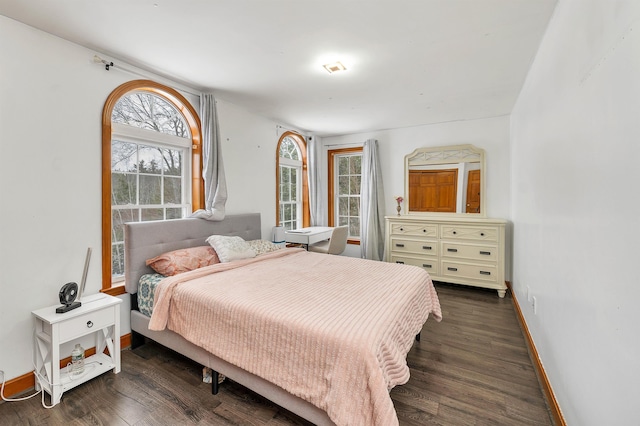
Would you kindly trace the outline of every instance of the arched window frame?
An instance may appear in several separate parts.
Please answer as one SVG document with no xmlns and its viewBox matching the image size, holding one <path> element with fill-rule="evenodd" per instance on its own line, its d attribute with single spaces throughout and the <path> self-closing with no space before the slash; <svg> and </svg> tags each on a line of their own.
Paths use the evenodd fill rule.
<svg viewBox="0 0 640 426">
<path fill-rule="evenodd" d="M 111 231 L 112 224 L 111 207 L 111 174 L 112 114 L 114 108 L 119 99 L 131 92 L 138 91 L 149 92 L 164 99 L 181 112 L 190 129 L 192 143 L 191 148 L 191 204 L 194 211 L 204 207 L 204 182 L 202 178 L 201 124 L 197 113 L 188 100 L 173 88 L 148 80 L 135 80 L 123 84 L 116 88 L 108 97 L 103 108 L 102 121 L 102 292 L 114 295 L 125 294 L 124 285 L 113 286 L 112 279 Z"/>
<path fill-rule="evenodd" d="M 310 226 L 309 194 L 308 183 L 307 158 L 307 152 L 305 140 L 302 136 L 294 132 L 286 131 L 280 137 L 276 149 L 276 225 L 280 225 L 280 150 L 282 142 L 287 138 L 291 139 L 296 143 L 301 154 L 302 166 L 302 174 L 301 178 L 302 182 L 302 226 L 305 227 Z"/>
</svg>

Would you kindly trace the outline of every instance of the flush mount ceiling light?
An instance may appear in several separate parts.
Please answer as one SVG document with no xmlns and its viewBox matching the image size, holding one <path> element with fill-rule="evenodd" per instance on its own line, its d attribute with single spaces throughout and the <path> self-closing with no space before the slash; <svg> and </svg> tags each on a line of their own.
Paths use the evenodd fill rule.
<svg viewBox="0 0 640 426">
<path fill-rule="evenodd" d="M 340 61 L 332 63 L 323 65 L 323 66 L 330 74 L 333 73 L 343 71 L 347 70 L 346 69 L 346 68 Z"/>
</svg>

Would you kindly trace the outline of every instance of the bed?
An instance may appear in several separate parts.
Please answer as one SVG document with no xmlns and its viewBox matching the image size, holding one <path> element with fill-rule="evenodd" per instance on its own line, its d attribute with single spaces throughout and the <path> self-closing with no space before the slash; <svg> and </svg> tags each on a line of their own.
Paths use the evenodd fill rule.
<svg viewBox="0 0 640 426">
<path fill-rule="evenodd" d="M 392 425 L 399 423 L 389 395 L 390 388 L 408 381 L 409 370 L 406 364 L 406 355 L 429 315 L 440 321 L 441 315 L 438 300 L 429 276 L 421 268 L 307 252 L 301 249 L 283 249 L 231 262 L 219 263 L 165 278 L 157 285 L 152 317 L 135 310 L 140 278 L 153 272 L 146 264 L 147 260 L 172 250 L 209 245 L 205 241 L 210 235 L 238 236 L 247 241 L 261 239 L 260 214 L 227 215 L 223 221 L 215 222 L 192 218 L 167 221 L 132 223 L 125 225 L 125 265 L 126 289 L 132 296 L 131 328 L 134 342 L 142 335 L 168 347 L 248 388 L 317 425 L 350 424 Z"/>
</svg>

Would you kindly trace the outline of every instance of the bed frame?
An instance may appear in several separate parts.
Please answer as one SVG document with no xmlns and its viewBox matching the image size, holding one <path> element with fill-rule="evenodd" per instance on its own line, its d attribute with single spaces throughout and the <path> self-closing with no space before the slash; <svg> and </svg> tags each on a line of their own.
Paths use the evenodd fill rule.
<svg viewBox="0 0 640 426">
<path fill-rule="evenodd" d="M 146 260 L 166 252 L 183 248 L 208 245 L 204 239 L 213 234 L 242 237 L 246 240 L 261 239 L 261 224 L 260 213 L 251 214 L 229 215 L 222 221 L 208 221 L 203 219 L 191 218 L 173 220 L 132 223 L 125 224 L 125 289 L 132 297 L 131 325 L 133 346 L 144 340 L 143 336 L 153 340 L 217 372 L 263 396 L 278 405 L 317 425 L 334 425 L 325 411 L 271 383 L 224 360 L 191 343 L 179 335 L 167 329 L 163 331 L 152 331 L 148 330 L 149 318 L 137 310 L 136 296 L 139 278 L 144 274 L 154 272 L 145 264 Z M 217 381 L 214 376 L 212 391 L 217 393 Z"/>
</svg>

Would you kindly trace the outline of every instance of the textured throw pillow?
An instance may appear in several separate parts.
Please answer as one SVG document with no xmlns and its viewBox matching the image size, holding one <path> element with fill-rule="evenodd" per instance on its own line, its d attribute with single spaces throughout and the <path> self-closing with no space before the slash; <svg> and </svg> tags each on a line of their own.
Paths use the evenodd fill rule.
<svg viewBox="0 0 640 426">
<path fill-rule="evenodd" d="M 232 236 L 212 235 L 206 239 L 206 242 L 210 244 L 216 252 L 221 262 L 224 263 L 242 259 L 251 258 L 256 256 L 255 252 L 245 240 L 237 236 Z"/>
<path fill-rule="evenodd" d="M 200 246 L 196 247 L 181 249 L 165 253 L 161 255 L 146 261 L 146 264 L 158 273 L 167 276 L 171 276 L 206 266 L 208 266 L 221 262 L 216 253 L 210 246 Z"/>
<path fill-rule="evenodd" d="M 260 240 L 253 240 L 247 241 L 248 245 L 255 251 L 256 256 L 261 254 L 268 253 L 280 249 L 281 247 L 268 240 L 264 240 L 258 239 Z"/>
<path fill-rule="evenodd" d="M 155 290 L 159 282 L 163 280 L 166 276 L 155 273 L 153 274 L 145 274 L 140 278 L 138 288 L 138 295 L 137 299 L 139 311 L 143 314 L 150 317 L 152 314 Z"/>
</svg>

